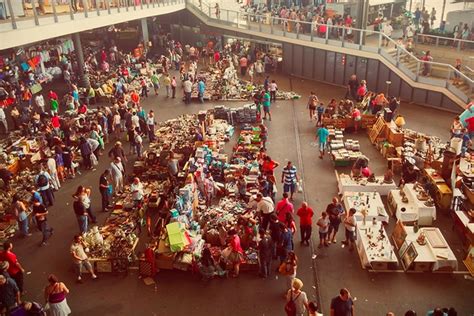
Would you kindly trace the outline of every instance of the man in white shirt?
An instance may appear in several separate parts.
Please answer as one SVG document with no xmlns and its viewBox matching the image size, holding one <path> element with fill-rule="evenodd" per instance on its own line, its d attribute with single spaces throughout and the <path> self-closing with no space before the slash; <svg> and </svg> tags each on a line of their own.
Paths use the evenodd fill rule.
<svg viewBox="0 0 474 316">
<path fill-rule="evenodd" d="M 258 214 L 259 213 L 261 217 L 261 229 L 262 227 L 265 231 L 266 230 L 270 222 L 270 218 L 271 216 L 274 212 L 274 204 L 271 198 L 269 197 L 265 197 L 260 193 L 258 193 L 258 194 L 251 197 L 248 206 L 251 208 L 256 208 Z"/>
<path fill-rule="evenodd" d="M 183 89 L 185 97 L 185 104 L 190 104 L 191 100 L 192 84 L 192 82 L 187 78 L 183 83 Z"/>
<path fill-rule="evenodd" d="M 270 98 L 270 102 L 275 102 L 276 100 L 276 92 L 278 89 L 277 85 L 275 81 L 276 80 L 272 80 L 270 84 L 269 83 Z"/>
<path fill-rule="evenodd" d="M 44 113 L 45 111 L 45 101 L 43 95 L 39 93 L 35 97 L 35 102 L 37 106 L 41 111 L 41 113 Z"/>
<path fill-rule="evenodd" d="M 58 178 L 57 165 L 55 159 L 51 157 L 49 157 L 46 163 L 51 177 L 51 184 L 54 190 L 59 190 L 61 186 L 60 183 L 59 176 Z"/>
<path fill-rule="evenodd" d="M 393 28 L 390 21 L 387 21 L 384 25 L 382 29 L 382 32 L 385 36 L 382 37 L 382 46 L 383 46 L 385 42 L 385 46 L 388 46 L 389 42 L 389 38 L 391 38 L 393 30 Z"/>
<path fill-rule="evenodd" d="M 143 200 L 144 193 L 143 189 L 143 185 L 138 177 L 135 177 L 130 187 L 130 191 L 132 195 L 132 200 L 137 204 Z"/>
<path fill-rule="evenodd" d="M 6 117 L 6 115 L 3 108 L 1 106 L 0 108 L 0 122 L 3 126 L 4 129 L 4 133 L 7 134 L 8 132 L 8 125 Z"/>
<path fill-rule="evenodd" d="M 121 194 L 123 189 L 123 177 L 124 171 L 123 166 L 121 162 L 121 157 L 117 157 L 111 162 L 110 166 L 111 174 L 113 180 L 114 192 Z"/>
<path fill-rule="evenodd" d="M 345 234 L 346 240 L 342 242 L 345 245 L 349 245 L 349 250 L 353 252 L 355 242 L 356 232 L 356 226 L 357 226 L 355 217 L 356 209 L 352 208 L 349 211 L 349 215 L 345 218 L 344 222 L 345 228 Z"/>
<path fill-rule="evenodd" d="M 139 118 L 136 112 L 133 112 L 133 114 L 131 118 L 131 125 L 134 130 L 136 130 L 136 128 L 140 129 L 140 125 Z"/>
<path fill-rule="evenodd" d="M 76 235 L 70 248 L 71 255 L 72 255 L 75 266 L 76 266 L 77 280 L 80 283 L 82 283 L 82 272 L 84 268 L 91 273 L 92 279 L 96 279 L 97 275 L 95 274 L 91 264 L 88 259 L 88 257 L 84 250 L 84 246 L 81 235 Z"/>
</svg>

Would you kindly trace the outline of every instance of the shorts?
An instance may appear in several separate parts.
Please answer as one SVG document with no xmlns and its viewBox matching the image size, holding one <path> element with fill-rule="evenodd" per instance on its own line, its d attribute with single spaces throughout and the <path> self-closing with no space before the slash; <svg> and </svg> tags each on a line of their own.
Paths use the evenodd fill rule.
<svg viewBox="0 0 474 316">
<path fill-rule="evenodd" d="M 82 276 L 81 275 L 84 270 L 89 271 L 93 269 L 91 264 L 88 259 L 87 259 L 80 262 L 76 262 L 75 264 L 76 268 L 76 272 L 78 276 Z"/>
<path fill-rule="evenodd" d="M 334 231 L 337 233 L 340 225 L 341 221 L 330 221 L 329 228 L 331 232 Z"/>
<path fill-rule="evenodd" d="M 319 232 L 319 238 L 322 239 L 326 239 L 328 233 L 326 232 Z"/>
<path fill-rule="evenodd" d="M 264 106 L 263 105 L 263 109 L 265 113 L 270 113 L 270 107 Z"/>
<path fill-rule="evenodd" d="M 346 229 L 345 232 L 346 240 L 348 241 L 355 242 L 355 231 L 350 231 Z"/>
<path fill-rule="evenodd" d="M 289 192 L 294 193 L 296 188 L 296 183 L 288 184 L 285 183 L 283 187 L 283 191 L 286 193 Z"/>
<path fill-rule="evenodd" d="M 229 256 L 228 259 L 231 263 L 235 264 L 239 264 L 244 262 L 243 254 L 240 253 L 235 251 L 232 251 Z"/>
<path fill-rule="evenodd" d="M 319 142 L 319 149 L 321 152 L 325 150 L 326 146 L 326 142 Z"/>
</svg>

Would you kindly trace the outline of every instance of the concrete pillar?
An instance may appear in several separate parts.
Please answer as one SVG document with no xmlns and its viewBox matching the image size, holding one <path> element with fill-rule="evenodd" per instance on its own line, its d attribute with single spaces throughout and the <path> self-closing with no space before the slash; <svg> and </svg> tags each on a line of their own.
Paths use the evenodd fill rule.
<svg viewBox="0 0 474 316">
<path fill-rule="evenodd" d="M 141 25 L 143 41 L 145 46 L 147 46 L 149 41 L 149 34 L 148 29 L 147 18 L 142 18 L 141 21 Z"/>
<path fill-rule="evenodd" d="M 78 67 L 79 73 L 77 74 L 79 78 L 79 86 L 84 87 L 88 89 L 90 88 L 90 83 L 88 75 L 85 70 L 84 65 L 84 56 L 81 42 L 80 35 L 79 33 L 73 33 L 72 36 L 73 41 L 78 64 Z"/>
</svg>

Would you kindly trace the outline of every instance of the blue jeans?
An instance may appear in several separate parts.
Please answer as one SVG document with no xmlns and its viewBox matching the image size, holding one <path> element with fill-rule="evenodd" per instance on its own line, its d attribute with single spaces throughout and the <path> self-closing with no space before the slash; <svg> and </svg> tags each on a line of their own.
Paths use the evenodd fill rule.
<svg viewBox="0 0 474 316">
<path fill-rule="evenodd" d="M 47 188 L 49 189 L 39 191 L 40 195 L 41 194 L 44 204 L 45 207 L 53 206 L 54 202 L 54 196 L 51 188 Z"/>
<path fill-rule="evenodd" d="M 87 232 L 88 228 L 88 216 L 86 215 L 80 215 L 82 216 L 77 216 L 77 218 L 79 226 L 80 233 L 83 234 Z"/>
<path fill-rule="evenodd" d="M 49 239 L 52 234 L 53 229 L 49 227 L 46 220 L 39 222 L 37 222 L 38 226 L 38 227 L 41 231 L 43 236 L 42 242 L 45 243 Z"/>
<path fill-rule="evenodd" d="M 19 229 L 21 234 L 24 236 L 28 235 L 29 231 L 28 218 L 25 219 L 21 221 L 18 221 Z"/>
</svg>

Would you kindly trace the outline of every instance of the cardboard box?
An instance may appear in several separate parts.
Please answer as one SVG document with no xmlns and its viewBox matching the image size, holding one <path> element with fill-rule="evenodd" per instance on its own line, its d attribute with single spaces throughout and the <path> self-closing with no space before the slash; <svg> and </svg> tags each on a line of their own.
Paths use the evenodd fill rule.
<svg viewBox="0 0 474 316">
<path fill-rule="evenodd" d="M 165 254 L 160 254 L 156 255 L 156 264 L 157 268 L 161 269 L 165 269 L 172 270 L 173 268 L 173 264 L 175 259 L 176 253 L 169 253 Z"/>
</svg>

